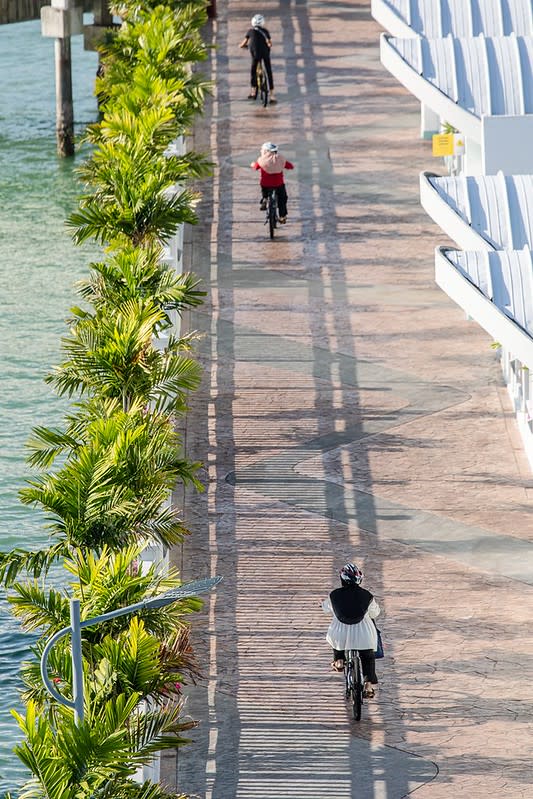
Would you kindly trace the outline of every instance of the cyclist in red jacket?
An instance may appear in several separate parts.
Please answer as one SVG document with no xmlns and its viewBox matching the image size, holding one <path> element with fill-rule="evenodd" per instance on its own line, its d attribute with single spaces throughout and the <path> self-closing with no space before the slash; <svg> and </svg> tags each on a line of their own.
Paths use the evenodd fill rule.
<svg viewBox="0 0 533 799">
<path fill-rule="evenodd" d="M 261 153 L 257 161 L 251 162 L 251 167 L 256 170 L 260 170 L 260 184 L 262 193 L 262 197 L 260 205 L 261 210 L 265 210 L 267 204 L 266 200 L 270 191 L 273 187 L 276 191 L 279 214 L 279 220 L 281 224 L 285 224 L 287 217 L 287 192 L 285 187 L 283 169 L 294 169 L 294 165 L 279 154 L 277 145 L 271 142 L 265 142 L 261 148 Z"/>
</svg>

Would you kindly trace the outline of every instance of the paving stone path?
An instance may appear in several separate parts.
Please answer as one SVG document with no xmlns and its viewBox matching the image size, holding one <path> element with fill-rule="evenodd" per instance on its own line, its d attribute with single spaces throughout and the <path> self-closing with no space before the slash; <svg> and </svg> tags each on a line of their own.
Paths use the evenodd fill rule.
<svg viewBox="0 0 533 799">
<path fill-rule="evenodd" d="M 378 26 L 371 20 L 368 1 L 267 0 L 260 9 L 240 0 L 219 1 L 209 68 L 217 90 L 196 133 L 195 147 L 212 151 L 216 178 L 202 185 L 201 224 L 192 231 L 187 254 L 209 289 L 209 301 L 189 322 L 202 333 L 203 387 L 193 399 L 186 433 L 189 453 L 205 463 L 206 494 L 187 497 L 186 516 L 194 534 L 175 558 L 186 579 L 217 572 L 225 578 L 195 623 L 194 637 L 206 678 L 189 693 L 189 711 L 201 723 L 192 735 L 195 743 L 163 758 L 162 780 L 200 799 L 399 799 L 415 791 L 419 799 L 533 797 L 533 624 L 533 482 L 490 340 L 433 283 L 433 249 L 446 240 L 421 209 L 418 198 L 418 171 L 441 166 L 432 160 L 429 143 L 418 140 L 418 105 L 379 65 Z M 352 722 L 342 698 L 341 678 L 329 671 L 330 654 L 324 638 L 328 622 L 319 607 L 346 559 L 360 564 L 383 609 L 382 626 L 387 653 L 379 668 L 380 698 L 365 705 L 362 723 Z M 248 167 L 264 140 L 275 140 L 297 169 L 288 175 L 289 223 L 269 242 L 258 207 L 257 176 Z M 274 41 L 273 62 L 279 104 L 265 109 L 247 101 L 249 56 L 237 46 L 255 12 L 264 13 Z"/>
</svg>

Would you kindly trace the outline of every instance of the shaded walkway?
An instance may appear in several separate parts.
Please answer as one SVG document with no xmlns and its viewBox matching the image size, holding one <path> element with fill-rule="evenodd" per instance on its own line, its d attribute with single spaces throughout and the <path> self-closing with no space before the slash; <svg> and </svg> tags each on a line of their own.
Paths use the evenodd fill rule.
<svg viewBox="0 0 533 799">
<path fill-rule="evenodd" d="M 195 397 L 187 433 L 190 455 L 206 462 L 207 494 L 189 498 L 187 517 L 194 532 L 183 553 L 184 577 L 219 572 L 225 579 L 194 630 L 198 649 L 206 664 L 206 681 L 190 692 L 190 713 L 201 720 L 193 746 L 165 759 L 164 778 L 200 799 L 399 799 L 414 790 L 423 798 L 527 796 L 531 780 L 533 639 L 527 638 L 532 594 L 532 484 L 489 340 L 467 321 L 433 284 L 433 248 L 443 238 L 419 208 L 418 171 L 432 165 L 428 144 L 417 140 L 418 107 L 383 71 L 378 62 L 378 32 L 365 2 L 267 2 L 262 9 L 274 40 L 274 66 L 279 105 L 266 110 L 246 102 L 248 58 L 237 49 L 251 10 L 242 0 L 231 0 L 218 10 L 211 67 L 218 91 L 197 134 L 196 149 L 211 147 L 218 167 L 214 182 L 206 184 L 201 226 L 193 231 L 190 249 L 193 266 L 209 286 L 211 305 L 194 314 L 191 325 L 206 333 L 202 350 L 206 370 L 202 391 Z M 366 708 L 361 725 L 350 722 L 337 675 L 331 675 L 320 601 L 336 579 L 337 568 L 348 558 L 364 566 L 368 585 L 385 608 L 383 626 L 387 648 L 379 700 Z M 289 175 L 289 225 L 270 243 L 258 207 L 257 177 L 247 167 L 264 139 L 276 140 L 298 169 Z M 521 689 L 508 690 L 518 670 Z"/>
</svg>

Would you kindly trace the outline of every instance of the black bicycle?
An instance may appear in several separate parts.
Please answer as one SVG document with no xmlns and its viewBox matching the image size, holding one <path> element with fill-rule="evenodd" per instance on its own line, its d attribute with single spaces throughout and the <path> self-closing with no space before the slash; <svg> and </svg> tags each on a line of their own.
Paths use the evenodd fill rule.
<svg viewBox="0 0 533 799">
<path fill-rule="evenodd" d="M 264 107 L 267 107 L 269 95 L 269 85 L 267 73 L 262 61 L 260 61 L 257 66 L 256 71 L 256 96 L 259 96 L 261 102 Z"/>
<path fill-rule="evenodd" d="M 274 233 L 277 226 L 278 220 L 277 194 L 275 189 L 270 189 L 266 198 L 266 214 L 265 225 L 268 224 L 270 237 L 272 240 L 274 237 Z"/>
<path fill-rule="evenodd" d="M 358 650 L 346 650 L 344 671 L 345 681 L 345 691 L 346 699 L 351 703 L 353 711 L 353 716 L 356 721 L 360 721 L 362 712 L 364 689 L 364 681 L 360 656 Z"/>
</svg>

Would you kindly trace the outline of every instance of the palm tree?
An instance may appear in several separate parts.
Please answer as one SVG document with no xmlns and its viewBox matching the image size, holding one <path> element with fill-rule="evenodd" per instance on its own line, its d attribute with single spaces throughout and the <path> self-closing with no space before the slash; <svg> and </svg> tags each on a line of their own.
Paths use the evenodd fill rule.
<svg viewBox="0 0 533 799">
<path fill-rule="evenodd" d="M 116 102 L 104 115 L 100 123 L 89 128 L 85 139 L 99 146 L 91 157 L 78 169 L 78 173 L 85 182 L 98 188 L 108 186 L 108 169 L 110 160 L 135 159 L 147 157 L 151 160 L 154 171 L 159 170 L 170 185 L 177 182 L 209 174 L 210 165 L 203 156 L 190 152 L 177 156 L 162 155 L 168 145 L 179 133 L 174 110 L 171 103 L 183 95 L 177 90 L 175 96 L 164 97 L 155 105 L 152 93 L 148 103 L 143 95 L 132 90 L 120 103 Z"/>
<path fill-rule="evenodd" d="M 203 604 L 198 598 L 188 598 L 166 607 L 164 612 L 150 607 L 132 617 L 121 617 L 83 631 L 85 720 L 79 727 L 74 726 L 72 712 L 59 705 L 44 691 L 37 661 L 25 664 L 22 675 L 27 689 L 22 693 L 27 706 L 26 717 L 15 714 L 27 740 L 14 750 L 35 776 L 23 788 L 21 797 L 65 798 L 129 796 L 131 790 L 137 790 L 131 780 L 137 769 L 160 750 L 188 742 L 181 734 L 196 724 L 184 718 L 178 682 L 182 683 L 185 675 L 196 675 L 197 669 L 191 654 L 185 617 Z M 72 585 L 73 595 L 81 600 L 82 619 L 87 619 L 161 593 L 180 584 L 176 574 L 161 575 L 154 565 L 145 570 L 138 569 L 141 546 L 135 545 L 115 554 L 105 546 L 99 556 L 78 549 L 65 565 L 76 581 Z M 8 598 L 26 630 L 42 632 L 33 651 L 40 657 L 44 643 L 51 635 L 69 624 L 69 602 L 66 593 L 53 588 L 47 591 L 35 582 L 14 585 L 15 593 Z M 68 643 L 62 638 L 51 651 L 49 663 L 59 692 L 72 696 L 72 672 Z M 164 792 L 154 796 L 173 796 Z"/>
<path fill-rule="evenodd" d="M 183 3 L 173 9 L 160 5 L 155 8 L 143 3 L 122 4 L 120 14 L 124 20 L 120 30 L 110 36 L 100 49 L 105 68 L 97 82 L 96 93 L 106 99 L 104 107 L 108 113 L 127 108 L 135 115 L 147 108 L 172 106 L 177 126 L 173 137 L 180 135 L 190 125 L 195 114 L 201 111 L 209 85 L 199 73 L 191 69 L 190 65 L 206 58 L 208 52 L 199 30 L 206 20 L 205 5 L 201 0 L 195 3 Z"/>
<path fill-rule="evenodd" d="M 165 68 L 168 73 L 177 71 L 185 66 L 205 60 L 207 56 L 207 47 L 202 38 L 201 29 L 206 20 L 205 3 L 194 4 L 189 2 L 172 9 L 163 5 L 152 6 L 136 2 L 131 2 L 128 9 L 127 3 L 123 3 L 120 11 L 123 21 L 122 27 L 99 48 L 106 64 L 120 62 L 127 64 L 131 71 L 137 63 L 151 64 L 159 69 Z"/>
<path fill-rule="evenodd" d="M 121 694 L 137 693 L 142 700 L 151 697 L 156 703 L 165 704 L 170 696 L 179 697 L 181 683 L 198 675 L 198 671 L 189 642 L 189 630 L 186 617 L 203 606 L 199 598 L 189 598 L 174 603 L 163 611 L 152 609 L 141 610 L 134 616 L 122 616 L 98 626 L 85 628 L 83 632 L 83 649 L 86 662 L 86 695 L 92 703 L 102 703 Z M 104 546 L 100 556 L 78 549 L 65 565 L 77 581 L 71 584 L 72 596 L 80 599 L 82 621 L 141 601 L 182 584 L 174 571 L 164 577 L 153 564 L 147 569 L 139 569 L 142 546 L 133 545 L 116 554 Z M 39 661 L 45 641 L 58 631 L 69 625 L 69 599 L 65 592 L 54 588 L 46 590 L 36 581 L 16 584 L 9 598 L 13 611 L 27 631 L 41 631 L 41 636 L 34 649 Z M 25 664 L 22 675 L 27 689 L 23 695 L 25 700 L 37 703 L 42 712 L 54 712 L 55 704 L 43 688 L 37 660 Z M 71 662 L 68 641 L 62 640 L 51 650 L 49 666 L 63 692 L 71 693 Z"/>
<path fill-rule="evenodd" d="M 150 110 L 157 110 L 157 116 L 161 118 L 160 132 L 155 144 L 161 144 L 164 134 L 169 134 L 169 140 L 188 130 L 195 116 L 200 112 L 211 84 L 195 72 L 185 71 L 181 74 L 168 76 L 162 75 L 156 66 L 140 63 L 132 67 L 121 60 L 106 69 L 106 78 L 98 79 L 98 93 L 105 92 L 108 99 L 103 108 L 103 117 L 100 122 L 90 126 L 85 135 L 86 139 L 92 142 L 97 142 L 104 136 L 114 138 L 114 128 L 121 127 L 123 123 L 117 125 L 115 118 L 128 113 L 134 116 L 144 113 L 151 123 Z"/>
<path fill-rule="evenodd" d="M 106 161 L 102 158 L 92 176 L 94 191 L 81 197 L 80 210 L 71 214 L 66 224 L 73 229 L 73 240 L 78 244 L 92 237 L 99 243 L 117 245 L 130 243 L 137 246 L 152 246 L 155 242 L 168 240 L 182 222 L 196 223 L 197 219 L 192 206 L 199 196 L 185 188 L 175 193 L 173 189 L 179 169 L 175 169 L 172 160 L 160 155 L 157 159 L 147 150 L 137 155 L 115 145 L 106 146 Z M 86 167 L 89 172 L 93 167 Z"/>
<path fill-rule="evenodd" d="M 135 693 L 129 696 L 121 695 L 106 703 L 95 713 L 89 713 L 84 723 L 76 727 L 70 710 L 58 706 L 55 728 L 51 726 L 47 718 L 39 714 L 38 708 L 31 700 L 27 705 L 25 716 L 13 711 L 26 740 L 13 749 L 34 776 L 20 790 L 19 799 L 187 799 L 182 795 L 178 796 L 150 783 L 136 784 L 133 778 L 139 767 L 149 762 L 156 752 L 182 745 L 187 742 L 182 733 L 194 725 L 180 720 L 180 707 L 171 705 L 146 713 L 139 713 L 137 707 L 139 699 Z"/>
<path fill-rule="evenodd" d="M 157 239 L 165 240 L 171 236 L 179 223 L 196 221 L 192 206 L 196 198 L 188 191 L 176 192 L 176 184 L 183 180 L 207 174 L 209 166 L 203 157 L 191 154 L 167 158 L 162 152 L 171 140 L 182 132 L 184 124 L 203 102 L 205 82 L 192 75 L 187 64 L 205 56 L 205 46 L 198 32 L 198 9 L 183 9 L 176 14 L 161 6 L 147 15 L 137 10 L 135 23 L 126 23 L 104 52 L 106 59 L 105 77 L 97 91 L 109 97 L 103 121 L 89 130 L 88 138 L 99 145 L 93 156 L 80 170 L 80 175 L 92 191 L 81 198 L 81 208 L 69 218 L 68 223 L 74 230 L 74 240 L 79 243 L 91 237 L 102 243 L 117 243 L 129 241 L 136 245 L 148 245 Z M 159 100 L 154 104 L 154 88 Z M 176 115 L 181 117 L 178 125 Z"/>
<path fill-rule="evenodd" d="M 180 309 L 199 303 L 198 283 L 191 276 L 175 277 L 157 263 L 160 244 L 173 235 L 178 224 L 195 221 L 197 195 L 182 186 L 191 178 L 207 174 L 206 159 L 195 154 L 168 157 L 163 153 L 171 139 L 184 133 L 202 104 L 208 84 L 190 68 L 207 54 L 198 29 L 205 19 L 205 1 L 179 2 L 172 11 L 129 0 L 122 11 L 127 22 L 107 47 L 105 76 L 99 83 L 107 96 L 103 121 L 88 132 L 96 151 L 80 172 L 88 188 L 78 213 L 69 218 L 77 243 L 90 238 L 112 246 L 104 262 L 93 266 L 93 278 L 81 287 L 82 296 L 95 304 L 95 312 L 74 308 L 70 335 L 64 341 L 65 360 L 49 378 L 61 395 L 83 395 L 61 429 L 37 428 L 32 438 L 30 462 L 43 470 L 21 493 L 23 503 L 41 506 L 47 516 L 53 545 L 36 553 L 18 549 L 0 556 L 0 572 L 9 584 L 24 567 L 36 577 L 59 558 L 67 558 L 66 566 L 73 578 L 69 591 L 80 600 L 84 619 L 159 593 L 178 582 L 175 573 L 165 577 L 139 567 L 140 549 L 151 539 L 169 547 L 187 533 L 177 513 L 164 504 L 177 479 L 200 487 L 195 475 L 198 467 L 180 457 L 180 439 L 173 430 L 174 415 L 185 411 L 187 393 L 199 385 L 199 367 L 189 355 L 193 336 L 170 338 L 166 352 L 155 348 L 151 339 L 168 326 L 168 307 Z M 19 795 L 24 799 L 179 799 L 156 785 L 135 783 L 134 774 L 159 750 L 183 744 L 183 732 L 194 723 L 184 721 L 176 683 L 195 674 L 184 615 L 198 608 L 198 601 L 188 599 L 160 612 L 152 610 L 96 628 L 83 628 L 86 719 L 75 727 L 72 712 L 44 695 L 35 662 L 25 665 L 27 713 L 15 714 L 27 739 L 15 751 L 33 774 Z M 26 628 L 42 632 L 34 651 L 39 655 L 48 636 L 68 624 L 68 594 L 55 588 L 46 590 L 35 580 L 17 584 L 10 602 Z M 52 651 L 49 663 L 65 694 L 71 694 L 72 674 L 66 642 L 62 639 Z M 148 696 L 157 703 L 153 709 L 145 707 Z"/>
<path fill-rule="evenodd" d="M 170 336 L 166 349 L 162 351 L 154 348 L 151 341 L 158 329 L 166 326 L 168 320 L 165 312 L 150 300 L 130 299 L 111 311 L 104 308 L 93 314 L 74 308 L 75 320 L 69 337 L 63 339 L 63 349 L 68 357 L 47 378 L 61 395 L 71 396 L 77 392 L 86 395 L 120 400 L 125 411 L 137 401 L 160 412 L 184 412 L 187 392 L 197 388 L 200 380 L 200 367 L 193 359 L 182 354 L 189 349 L 194 335 L 177 339 Z"/>
<path fill-rule="evenodd" d="M 188 533 L 177 511 L 164 504 L 177 480 L 203 488 L 194 475 L 200 465 L 181 458 L 179 451 L 179 438 L 166 416 L 155 413 L 144 414 L 136 405 L 128 413 L 115 406 L 115 411 L 107 418 L 94 419 L 77 430 L 72 426 L 65 432 L 43 428 L 34 431 L 33 447 L 35 463 L 48 464 L 70 447 L 66 461 L 60 470 L 45 473 L 30 480 L 29 485 L 20 491 L 22 503 L 40 506 L 48 518 L 48 528 L 55 542 L 45 549 L 32 552 L 19 548 L 0 554 L 0 577 L 9 584 L 23 568 L 37 576 L 59 558 L 66 557 L 77 547 L 99 551 L 107 544 L 113 551 L 140 541 L 156 541 L 167 547 L 178 542 Z"/>
<path fill-rule="evenodd" d="M 154 304 L 165 311 L 174 309 L 180 312 L 187 308 L 200 305 L 206 292 L 199 289 L 200 280 L 190 273 L 186 274 L 178 274 L 171 268 L 160 262 L 162 252 L 160 245 L 148 248 L 125 247 L 109 256 L 106 261 L 91 264 L 92 274 L 90 279 L 82 281 L 78 284 L 80 293 L 84 300 L 99 309 L 103 306 L 114 308 L 124 304 L 127 300 L 142 299 L 151 299 Z"/>
<path fill-rule="evenodd" d="M 72 556 L 64 562 L 64 567 L 75 580 L 71 585 L 71 595 L 82 602 L 82 618 L 88 618 L 140 602 L 147 597 L 157 595 L 182 585 L 178 573 L 172 569 L 164 575 L 153 563 L 140 569 L 140 559 L 143 548 L 142 543 L 134 543 L 116 552 L 106 545 L 102 545 L 99 554 L 78 548 L 72 551 Z M 62 590 L 51 588 L 46 591 L 37 581 L 14 584 L 13 590 L 17 592 L 8 597 L 14 614 L 21 619 L 26 630 L 34 631 L 46 626 L 50 635 L 69 624 L 69 599 Z M 137 613 L 149 632 L 164 640 L 183 625 L 185 617 L 201 609 L 203 604 L 201 598 L 193 597 L 179 600 L 166 607 L 163 614 L 159 609 L 147 608 Z M 116 634 L 129 628 L 129 617 L 121 616 L 95 628 L 87 628 L 83 633 L 89 641 L 98 641 L 108 634 Z"/>
</svg>

